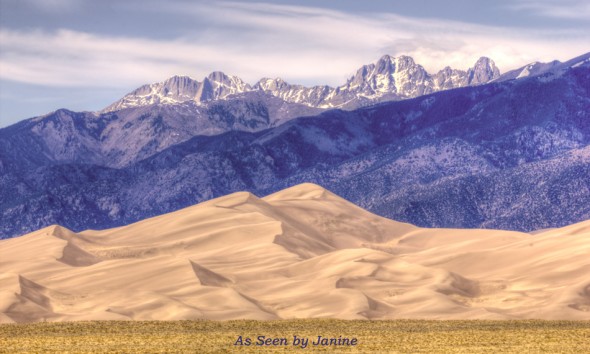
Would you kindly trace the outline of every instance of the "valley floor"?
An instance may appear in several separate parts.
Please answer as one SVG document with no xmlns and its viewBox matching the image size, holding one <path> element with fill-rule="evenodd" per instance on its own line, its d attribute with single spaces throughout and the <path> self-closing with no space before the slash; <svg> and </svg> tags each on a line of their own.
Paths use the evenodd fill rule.
<svg viewBox="0 0 590 354">
<path fill-rule="evenodd" d="M 347 352 L 430 353 L 586 353 L 590 352 L 590 321 L 547 321 L 529 320 L 507 321 L 457 320 L 450 321 L 408 320 L 381 321 L 318 319 L 263 321 L 244 320 L 228 321 L 110 321 L 17 324 L 0 324 L 0 353 L 85 352 L 149 353 L 154 352 L 197 352 L 202 353 L 217 352 L 285 352 L 298 351 L 313 352 L 324 351 Z M 319 336 L 330 338 L 356 338 L 359 344 L 352 346 L 316 346 L 312 344 Z M 286 344 L 257 346 L 259 336 L 275 339 L 285 338 Z M 310 340 L 307 347 L 293 346 L 293 335 Z M 241 335 L 243 344 L 248 337 L 253 341 L 250 346 L 235 345 Z"/>
</svg>

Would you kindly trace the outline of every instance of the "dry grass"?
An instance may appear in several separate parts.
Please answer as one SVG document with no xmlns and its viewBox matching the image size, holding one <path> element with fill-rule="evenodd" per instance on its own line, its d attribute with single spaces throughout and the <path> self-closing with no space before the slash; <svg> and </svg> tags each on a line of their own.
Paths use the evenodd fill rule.
<svg viewBox="0 0 590 354">
<path fill-rule="evenodd" d="M 432 321 L 410 320 L 376 321 L 308 320 L 263 321 L 239 321 L 226 321 L 112 322 L 79 322 L 20 324 L 0 325 L 0 352 L 7 353 L 29 352 L 34 353 L 46 352 L 75 353 L 104 352 L 130 353 L 179 352 L 206 353 L 211 352 L 311 352 L 330 351 L 341 352 L 432 353 L 590 353 L 590 321 Z M 320 347 L 310 345 L 319 335 L 330 337 L 354 337 L 358 339 L 359 345 L 348 347 Z M 285 337 L 290 343 L 286 346 L 255 346 L 256 338 L 260 335 L 276 338 Z M 304 349 L 292 346 L 293 335 L 310 338 L 309 346 Z M 252 338 L 254 345 L 238 347 L 233 345 L 239 335 Z"/>
</svg>

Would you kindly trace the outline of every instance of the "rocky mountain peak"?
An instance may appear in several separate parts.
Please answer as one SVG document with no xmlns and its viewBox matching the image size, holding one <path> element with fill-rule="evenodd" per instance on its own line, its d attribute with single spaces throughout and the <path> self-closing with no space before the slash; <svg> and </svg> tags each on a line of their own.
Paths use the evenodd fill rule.
<svg viewBox="0 0 590 354">
<path fill-rule="evenodd" d="M 193 83 L 198 83 L 198 80 L 195 79 L 189 76 L 183 75 L 175 75 L 171 77 L 162 82 L 163 85 L 167 85 Z"/>
<path fill-rule="evenodd" d="M 138 106 L 156 104 L 173 104 L 191 101 L 198 103 L 220 99 L 225 99 L 231 95 L 253 91 L 262 91 L 290 103 L 302 104 L 314 108 L 338 108 L 351 109 L 372 102 L 415 97 L 444 89 L 449 89 L 471 85 L 483 84 L 499 77 L 499 71 L 491 59 L 483 57 L 476 62 L 475 66 L 467 71 L 458 70 L 447 67 L 432 76 L 410 56 L 402 55 L 395 57 L 384 55 L 377 61 L 363 66 L 343 85 L 337 88 L 326 86 L 307 87 L 300 85 L 292 85 L 279 78 L 264 78 L 251 86 L 238 77 L 229 75 L 219 71 L 212 72 L 200 82 L 187 76 L 174 76 L 162 82 L 143 86 L 132 92 L 119 101 L 106 108 L 103 112 Z"/>
<path fill-rule="evenodd" d="M 396 67 L 396 71 L 402 71 L 414 68 L 416 64 L 413 58 L 409 56 L 402 55 L 402 56 L 397 57 L 395 60 Z"/>
<path fill-rule="evenodd" d="M 229 76 L 224 73 L 220 71 L 213 71 L 215 72 L 211 72 L 207 77 L 209 80 L 217 82 L 222 82 L 229 81 Z"/>
<path fill-rule="evenodd" d="M 220 71 L 215 71 L 210 73 L 206 78 L 213 83 L 217 83 L 217 84 L 226 86 L 230 86 L 234 87 L 239 90 L 242 90 L 250 86 L 242 80 L 236 76 L 228 75 Z"/>
<path fill-rule="evenodd" d="M 289 84 L 282 79 L 280 78 L 262 78 L 253 86 L 253 90 L 254 89 L 265 91 L 271 91 L 271 92 L 288 88 Z"/>
<path fill-rule="evenodd" d="M 378 61 L 379 62 L 391 62 L 396 58 L 389 55 L 390 54 L 386 54 L 382 56 Z"/>
<path fill-rule="evenodd" d="M 468 70 L 468 85 L 477 85 L 486 83 L 500 76 L 500 71 L 495 65 L 494 61 L 486 57 L 480 57 L 475 64 L 474 67 Z"/>
<path fill-rule="evenodd" d="M 170 78 L 159 84 L 153 85 L 155 86 L 151 88 L 157 93 L 163 96 L 168 97 L 174 98 L 176 100 L 190 99 L 194 97 L 197 93 L 202 85 L 202 83 L 187 76 L 174 76 Z"/>
<path fill-rule="evenodd" d="M 394 72 L 396 67 L 395 64 L 395 58 L 390 57 L 389 55 L 385 55 L 376 62 L 375 67 L 374 73 L 379 74 L 386 75 L 390 74 Z"/>
<path fill-rule="evenodd" d="M 225 98 L 230 95 L 250 91 L 252 90 L 251 86 L 238 77 L 234 76 L 227 75 L 220 71 L 215 71 L 208 75 L 204 81 L 210 82 L 212 89 L 212 99 L 221 99 Z"/>
</svg>

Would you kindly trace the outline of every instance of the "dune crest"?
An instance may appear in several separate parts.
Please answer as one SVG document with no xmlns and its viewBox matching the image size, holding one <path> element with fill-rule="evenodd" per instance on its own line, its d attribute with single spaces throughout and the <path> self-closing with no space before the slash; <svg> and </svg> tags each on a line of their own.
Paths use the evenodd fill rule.
<svg viewBox="0 0 590 354">
<path fill-rule="evenodd" d="M 434 319 L 590 319 L 590 221 L 531 234 L 494 230 L 426 229 L 376 216 L 314 184 L 302 184 L 262 198 L 244 192 L 236 193 L 174 212 L 115 229 L 75 233 L 60 226 L 51 226 L 18 238 L 0 241 L 0 322 L 64 321 L 102 319 L 134 320 L 211 319 L 221 320 L 234 319 L 320 318 L 367 319 L 421 318 Z"/>
</svg>

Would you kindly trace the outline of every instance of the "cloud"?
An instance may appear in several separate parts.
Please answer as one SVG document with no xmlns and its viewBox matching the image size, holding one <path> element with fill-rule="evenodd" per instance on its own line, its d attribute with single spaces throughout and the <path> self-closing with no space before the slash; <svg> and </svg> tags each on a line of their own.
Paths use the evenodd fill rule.
<svg viewBox="0 0 590 354">
<path fill-rule="evenodd" d="M 171 1 L 166 3 L 147 2 L 139 9 L 157 18 L 191 18 L 196 27 L 185 28 L 175 37 L 167 40 L 144 37 L 89 33 L 64 29 L 52 31 L 0 29 L 0 79 L 33 84 L 68 87 L 132 87 L 147 82 L 160 81 L 174 74 L 185 74 L 200 78 L 215 70 L 237 75 L 251 83 L 265 76 L 280 76 L 292 83 L 340 85 L 361 65 L 377 60 L 383 54 L 410 55 L 432 72 L 447 66 L 465 69 L 483 55 L 491 57 L 505 71 L 535 60 L 550 61 L 557 52 L 562 60 L 581 54 L 580 48 L 589 47 L 588 35 L 581 30 L 521 30 L 434 19 L 420 19 L 392 14 L 354 14 L 321 8 L 258 3 L 217 2 L 213 3 Z"/>
<path fill-rule="evenodd" d="M 67 11 L 68 12 L 78 9 L 81 5 L 80 0 L 18 0 L 24 3 L 30 7 L 38 9 L 42 11 L 55 13 Z M 11 1 L 9 0 L 3 0 L 6 1 Z"/>
<path fill-rule="evenodd" d="M 508 6 L 512 9 L 521 12 L 526 12 L 545 17 L 565 19 L 590 20 L 590 3 L 585 0 L 562 0 L 556 3 L 556 2 L 537 0 L 520 0 Z"/>
</svg>

